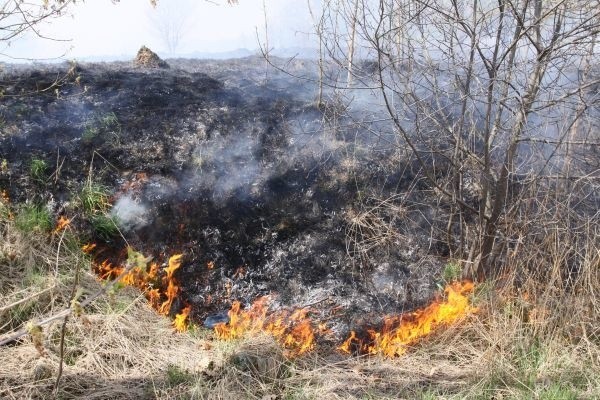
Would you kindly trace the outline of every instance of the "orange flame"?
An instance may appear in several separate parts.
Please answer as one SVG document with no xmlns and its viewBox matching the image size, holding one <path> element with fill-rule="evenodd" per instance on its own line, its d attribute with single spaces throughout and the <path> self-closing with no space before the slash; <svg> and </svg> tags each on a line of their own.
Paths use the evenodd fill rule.
<svg viewBox="0 0 600 400">
<path fill-rule="evenodd" d="M 391 357 L 402 355 L 407 351 L 407 346 L 427 335 L 440 326 L 452 324 L 461 318 L 478 310 L 470 305 L 468 294 L 474 290 L 473 282 L 455 282 L 448 285 L 445 289 L 446 299 L 442 301 L 438 300 L 423 309 L 407 314 L 385 318 L 382 331 L 368 330 L 368 339 L 363 341 L 356 337 L 356 332 L 352 331 L 346 340 L 338 349 L 347 353 L 355 351 L 374 355 L 379 354 Z"/>
<path fill-rule="evenodd" d="M 95 249 L 97 245 L 94 243 L 89 243 L 82 246 L 82 250 L 85 254 L 89 254 Z"/>
<path fill-rule="evenodd" d="M 170 257 L 168 262 L 168 266 L 165 270 L 165 271 L 167 275 L 165 279 L 168 281 L 172 280 L 174 272 L 178 269 L 180 268 L 182 260 L 182 254 L 177 254 Z"/>
<path fill-rule="evenodd" d="M 95 266 L 96 273 L 101 279 L 108 280 L 113 280 L 120 277 L 120 281 L 123 285 L 136 287 L 143 291 L 151 306 L 161 314 L 165 315 L 169 315 L 173 303 L 181 290 L 173 274 L 182 266 L 182 254 L 176 254 L 169 258 L 167 267 L 164 270 L 162 279 L 158 279 L 160 273 L 158 264 L 152 262 L 144 268 L 136 265 L 125 273 L 126 267 L 119 265 L 115 265 L 106 260 L 100 264 Z M 173 325 L 176 330 L 180 332 L 186 330 L 188 316 L 191 311 L 191 307 L 187 306 L 175 318 Z M 83 251 L 89 253 L 95 248 L 96 244 L 89 244 L 82 247 Z"/>
<path fill-rule="evenodd" d="M 57 222 L 57 224 L 53 232 L 55 234 L 61 231 L 67 227 L 71 222 L 71 220 L 64 216 L 60 216 Z"/>
<path fill-rule="evenodd" d="M 221 339 L 235 339 L 250 334 L 262 332 L 269 334 L 289 349 L 295 356 L 313 349 L 315 344 L 315 333 L 311 321 L 306 315 L 311 311 L 307 308 L 297 309 L 291 313 L 287 309 L 268 314 L 268 295 L 256 300 L 248 310 L 242 310 L 240 302 L 234 302 L 228 314 L 230 319 L 228 324 L 222 323 L 218 324 L 214 327 L 217 336 Z"/>
<path fill-rule="evenodd" d="M 189 315 L 191 311 L 191 306 L 187 305 L 180 313 L 176 315 L 173 321 L 173 326 L 177 332 L 183 332 L 187 330 L 188 325 L 187 320 Z"/>
</svg>

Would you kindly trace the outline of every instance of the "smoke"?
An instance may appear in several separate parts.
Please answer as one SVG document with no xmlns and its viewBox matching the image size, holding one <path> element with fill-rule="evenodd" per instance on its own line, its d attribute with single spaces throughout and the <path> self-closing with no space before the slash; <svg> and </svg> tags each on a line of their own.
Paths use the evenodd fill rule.
<svg viewBox="0 0 600 400">
<path fill-rule="evenodd" d="M 115 218 L 120 228 L 126 231 L 134 229 L 138 229 L 148 225 L 151 221 L 148 208 L 144 205 L 137 202 L 130 196 L 127 195 L 122 197 L 116 202 L 111 211 L 111 215 Z"/>
<path fill-rule="evenodd" d="M 255 156 L 260 148 L 258 139 L 249 133 L 233 133 L 226 137 L 218 136 L 197 146 L 192 157 L 193 168 L 189 175 L 186 185 L 193 190 L 207 190 L 212 192 L 215 199 L 220 199 L 232 196 L 243 197 L 249 196 L 256 187 L 262 186 L 268 176 L 261 161 Z"/>
<path fill-rule="evenodd" d="M 214 201 L 235 197 L 242 201 L 260 196 L 265 185 L 269 180 L 285 175 L 291 171 L 310 171 L 339 161 L 342 150 L 352 145 L 333 130 L 325 126 L 317 113 L 305 115 L 289 116 L 286 120 L 272 125 L 255 121 L 252 126 L 236 132 L 230 132 L 226 135 L 214 135 L 196 147 L 192 156 L 192 167 L 188 172 L 186 180 L 182 183 L 188 192 L 194 193 L 199 190 L 211 193 Z"/>
</svg>

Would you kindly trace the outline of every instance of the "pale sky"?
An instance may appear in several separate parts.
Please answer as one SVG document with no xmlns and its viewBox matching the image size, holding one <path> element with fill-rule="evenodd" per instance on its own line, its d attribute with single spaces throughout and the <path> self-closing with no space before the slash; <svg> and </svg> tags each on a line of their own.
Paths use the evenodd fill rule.
<svg viewBox="0 0 600 400">
<path fill-rule="evenodd" d="M 109 0 L 88 0 L 84 3 L 79 2 L 71 10 L 71 14 L 43 26 L 41 31 L 52 38 L 67 40 L 60 42 L 44 40 L 28 35 L 0 48 L 0 52 L 16 58 L 50 59 L 62 56 L 66 59 L 79 59 L 89 57 L 132 58 L 142 44 L 165 55 L 169 50 L 155 27 L 157 19 L 171 19 L 184 27 L 176 54 L 187 54 L 195 52 L 227 52 L 242 48 L 253 50 L 258 49 L 257 34 L 264 41 L 264 15 L 263 0 L 239 0 L 239 5 L 216 4 L 201 0 L 161 0 L 158 9 L 153 9 L 148 0 L 123 0 L 115 5 Z M 315 47 L 314 40 L 306 34 L 312 27 L 305 0 L 265 0 L 268 19 L 269 44 L 270 48 Z M 12 61 L 4 56 L 1 60 Z"/>
</svg>

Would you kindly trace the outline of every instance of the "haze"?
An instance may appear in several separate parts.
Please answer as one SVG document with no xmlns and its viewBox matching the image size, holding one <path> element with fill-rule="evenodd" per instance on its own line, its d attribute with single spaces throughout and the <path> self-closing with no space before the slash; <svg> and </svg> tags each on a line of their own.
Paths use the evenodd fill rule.
<svg viewBox="0 0 600 400">
<path fill-rule="evenodd" d="M 313 47 L 309 33 L 311 28 L 310 17 L 304 2 L 295 0 L 251 0 L 242 0 L 239 4 L 232 6 L 219 2 L 212 2 L 193 0 L 164 0 L 155 10 L 147 0 L 129 0 L 114 4 L 108 0 L 95 0 L 78 4 L 71 8 L 71 14 L 45 24 L 40 29 L 42 34 L 55 40 L 45 40 L 31 34 L 4 45 L 0 52 L 2 61 L 17 62 L 32 60 L 49 61 L 55 59 L 80 59 L 111 60 L 132 58 L 141 45 L 146 45 L 164 56 L 191 56 L 212 53 L 225 53 L 234 54 L 242 48 L 254 52 L 259 48 L 258 39 L 265 41 L 265 9 L 268 23 L 269 47 L 276 51 Z M 170 49 L 159 26 L 166 21 L 181 27 L 180 39 L 175 48 Z"/>
</svg>

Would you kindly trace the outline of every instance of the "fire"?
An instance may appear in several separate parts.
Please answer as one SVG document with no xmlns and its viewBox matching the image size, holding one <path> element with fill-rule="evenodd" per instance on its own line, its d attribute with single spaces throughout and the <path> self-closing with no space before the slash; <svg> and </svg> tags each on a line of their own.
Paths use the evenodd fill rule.
<svg viewBox="0 0 600 400">
<path fill-rule="evenodd" d="M 89 254 L 95 249 L 97 245 L 94 243 L 89 243 L 82 246 L 82 250 L 85 254 Z"/>
<path fill-rule="evenodd" d="M 312 322 L 308 316 L 310 309 L 306 308 L 297 309 L 292 312 L 284 310 L 268 313 L 269 296 L 265 296 L 256 300 L 248 310 L 242 310 L 240 301 L 234 302 L 229 312 L 229 324 L 221 323 L 215 326 L 216 335 L 221 339 L 234 339 L 261 332 L 266 333 L 272 336 L 290 350 L 292 354 L 299 355 L 313 349 L 315 345 L 315 333 Z"/>
<path fill-rule="evenodd" d="M 398 316 L 386 317 L 381 331 L 371 330 L 367 331 L 368 338 L 364 341 L 358 338 L 355 331 L 351 331 L 350 335 L 339 348 L 343 352 L 350 353 L 357 352 L 369 354 L 379 354 L 390 357 L 402 355 L 407 351 L 407 346 L 426 336 L 439 327 L 452 324 L 461 318 L 478 310 L 470 305 L 468 294 L 474 290 L 473 282 L 455 282 L 448 285 L 445 289 L 446 300 L 437 300 L 425 308 L 411 313 Z"/>
<path fill-rule="evenodd" d="M 60 216 L 57 222 L 57 224 L 53 232 L 55 234 L 61 231 L 67 227 L 71 222 L 71 220 L 64 216 Z"/>
<path fill-rule="evenodd" d="M 188 325 L 187 321 L 189 315 L 191 311 L 191 306 L 188 305 L 178 314 L 175 317 L 173 321 L 173 326 L 177 332 L 183 332 L 187 330 Z"/>
<path fill-rule="evenodd" d="M 337 348 L 346 353 L 378 354 L 390 357 L 399 356 L 405 353 L 410 345 L 439 328 L 454 323 L 465 316 L 478 311 L 470 304 L 469 295 L 475 287 L 472 282 L 453 282 L 444 289 L 445 295 L 443 299 L 437 299 L 425 308 L 406 314 L 386 317 L 380 330 L 369 329 L 364 335 L 358 335 L 355 331 L 351 331 L 349 337 Z M 214 328 L 216 335 L 219 339 L 235 339 L 258 333 L 265 333 L 272 336 L 280 343 L 288 349 L 291 355 L 299 355 L 314 349 L 317 335 L 324 335 L 331 333 L 324 322 L 312 321 L 310 317 L 311 309 L 307 307 L 291 310 L 286 309 L 270 312 L 269 307 L 270 297 L 264 296 L 256 300 L 249 308 L 244 310 L 239 300 L 233 303 L 228 313 L 229 322 L 217 324 Z M 162 315 L 171 315 L 173 304 L 182 291 L 174 276 L 177 270 L 181 267 L 183 256 L 177 253 L 169 258 L 166 266 L 161 270 L 158 264 L 129 249 L 128 265 L 115 265 L 107 260 L 95 265 L 96 272 L 101 279 L 119 279 L 122 284 L 139 288 L 143 291 L 150 305 Z M 192 309 L 190 305 L 186 305 L 174 318 L 172 324 L 177 333 L 187 330 Z M 91 252 L 95 248 L 95 244 L 88 244 L 82 247 L 84 252 Z"/>
<path fill-rule="evenodd" d="M 177 254 L 170 257 L 166 266 L 161 273 L 157 263 L 149 263 L 150 259 L 129 249 L 130 256 L 128 262 L 133 262 L 134 266 L 129 269 L 125 266 L 113 264 L 107 260 L 95 266 L 96 273 L 103 280 L 113 280 L 119 278 L 122 285 L 136 287 L 143 291 L 151 306 L 161 314 L 168 316 L 171 312 L 172 304 L 179 294 L 180 288 L 174 274 L 182 265 L 182 254 Z M 175 316 L 173 327 L 180 332 L 186 330 L 188 325 L 187 320 L 192 308 L 188 306 Z M 89 244 L 82 247 L 84 252 L 89 253 L 95 248 L 95 244 Z M 160 274 L 163 279 L 158 279 Z"/>
</svg>

